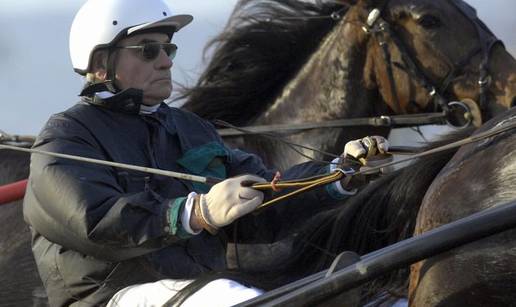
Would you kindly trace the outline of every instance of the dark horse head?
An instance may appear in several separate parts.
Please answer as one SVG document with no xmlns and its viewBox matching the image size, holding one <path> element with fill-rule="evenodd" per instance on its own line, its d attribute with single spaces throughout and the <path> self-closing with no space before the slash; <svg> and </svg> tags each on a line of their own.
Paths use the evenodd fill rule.
<svg viewBox="0 0 516 307">
<path fill-rule="evenodd" d="M 474 9 L 461 1 L 434 0 L 342 1 L 348 5 L 338 6 L 332 2 L 316 1 L 317 5 L 290 0 L 284 1 L 263 1 L 241 0 L 225 30 L 211 44 L 215 47 L 212 59 L 195 87 L 186 92 L 188 100 L 185 107 L 209 119 L 221 119 L 237 125 L 317 122 L 336 119 L 398 113 L 413 113 L 440 108 L 443 102 L 468 99 L 478 102 L 489 100 L 497 103 L 483 103 L 481 110 L 485 119 L 514 105 L 516 70 L 516 62 L 476 16 Z M 321 129 L 289 136 L 291 141 L 339 154 L 346 140 L 373 133 L 386 134 L 385 130 L 362 127 L 358 129 Z M 245 139 L 245 148 L 259 152 L 267 162 L 282 168 L 304 159 L 280 144 L 254 137 Z"/>
</svg>

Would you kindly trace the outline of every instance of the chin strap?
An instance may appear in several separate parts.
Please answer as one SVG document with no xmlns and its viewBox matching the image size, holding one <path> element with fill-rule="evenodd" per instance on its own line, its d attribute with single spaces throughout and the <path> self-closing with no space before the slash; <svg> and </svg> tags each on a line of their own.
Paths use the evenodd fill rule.
<svg viewBox="0 0 516 307">
<path fill-rule="evenodd" d="M 107 50 L 106 73 L 107 80 L 104 82 L 111 92 L 116 94 L 119 90 L 115 84 L 114 85 L 114 80 L 116 80 L 115 70 L 115 56 L 113 56 L 114 52 L 116 52 L 117 51 L 110 48 Z"/>
<path fill-rule="evenodd" d="M 143 99 L 143 91 L 138 89 L 131 88 L 121 91 L 113 92 L 113 84 L 109 81 L 106 82 L 87 85 L 80 94 L 84 101 L 90 104 L 118 112 L 133 114 L 139 114 Z M 112 95 L 108 97 L 99 94 L 104 92 Z"/>
</svg>

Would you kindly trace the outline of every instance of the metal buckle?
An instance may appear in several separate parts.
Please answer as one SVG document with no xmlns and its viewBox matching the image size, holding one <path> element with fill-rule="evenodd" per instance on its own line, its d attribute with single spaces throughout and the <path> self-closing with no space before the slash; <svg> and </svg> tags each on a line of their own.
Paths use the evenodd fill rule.
<svg viewBox="0 0 516 307">
<path fill-rule="evenodd" d="M 380 116 L 380 119 L 383 126 L 385 126 L 390 127 L 392 124 L 392 120 L 390 116 L 387 116 L 384 115 Z"/>
<path fill-rule="evenodd" d="M 479 78 L 478 83 L 479 86 L 483 87 L 488 86 L 491 82 L 491 76 L 489 75 L 483 78 Z"/>
<path fill-rule="evenodd" d="M 336 21 L 340 20 L 341 19 L 341 15 L 336 11 L 334 12 L 332 12 L 330 16 L 330 18 Z"/>
<path fill-rule="evenodd" d="M 436 95 L 437 93 L 436 89 L 434 88 L 436 87 L 432 87 L 429 93 L 430 96 L 432 97 Z"/>
<path fill-rule="evenodd" d="M 446 115 L 446 123 L 451 127 L 458 129 L 462 129 L 468 127 L 472 123 L 473 119 L 470 108 L 464 102 L 460 101 L 453 101 L 448 103 L 449 110 Z"/>
</svg>

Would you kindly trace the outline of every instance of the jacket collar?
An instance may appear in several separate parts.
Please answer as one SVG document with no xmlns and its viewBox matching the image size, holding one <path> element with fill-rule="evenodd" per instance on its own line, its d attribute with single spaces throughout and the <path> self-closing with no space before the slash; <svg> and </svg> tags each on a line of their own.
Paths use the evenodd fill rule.
<svg viewBox="0 0 516 307">
<path fill-rule="evenodd" d="M 138 89 L 131 88 L 117 92 L 110 83 L 98 83 L 94 84 L 89 84 L 84 87 L 79 96 L 81 96 L 82 100 L 90 104 L 118 112 L 133 114 L 139 114 L 143 100 L 143 91 Z"/>
</svg>

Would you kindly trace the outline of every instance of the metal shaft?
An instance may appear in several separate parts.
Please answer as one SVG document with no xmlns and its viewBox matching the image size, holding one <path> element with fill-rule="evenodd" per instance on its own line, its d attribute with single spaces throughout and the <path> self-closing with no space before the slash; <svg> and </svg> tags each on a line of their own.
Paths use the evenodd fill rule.
<svg viewBox="0 0 516 307">
<path fill-rule="evenodd" d="M 471 242 L 514 228 L 516 224 L 516 200 L 502 205 L 490 208 L 436 228 L 422 234 L 399 242 L 361 257 L 363 259 L 328 276 L 323 278 L 324 271 L 308 277 L 299 282 L 284 286 L 270 295 L 268 293 L 237 305 L 238 306 L 313 306 L 324 299 L 353 288 L 391 271 L 416 262 L 439 254 Z"/>
<path fill-rule="evenodd" d="M 220 182 L 221 179 L 210 177 L 206 177 L 171 171 L 139 166 L 132 165 L 102 160 L 71 155 L 26 148 L 8 145 L 0 145 L 0 149 L 5 149 L 44 155 L 78 161 L 100 165 L 102 165 L 131 170 L 154 174 L 180 179 L 209 184 L 214 184 Z"/>
</svg>

